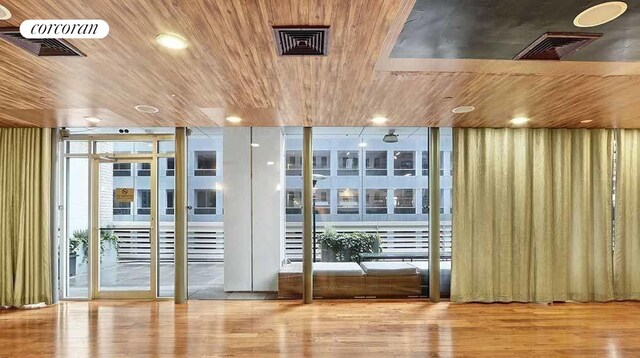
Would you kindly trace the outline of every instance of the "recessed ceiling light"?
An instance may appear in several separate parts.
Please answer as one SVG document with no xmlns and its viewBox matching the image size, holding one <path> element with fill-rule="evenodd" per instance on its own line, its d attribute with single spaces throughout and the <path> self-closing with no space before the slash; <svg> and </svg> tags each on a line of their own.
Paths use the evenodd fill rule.
<svg viewBox="0 0 640 358">
<path fill-rule="evenodd" d="M 250 146 L 255 148 L 260 146 L 260 144 L 258 143 L 251 143 Z"/>
<path fill-rule="evenodd" d="M 91 116 L 85 116 L 84 119 L 92 123 L 97 123 L 101 122 L 101 119 L 97 117 Z"/>
<path fill-rule="evenodd" d="M 377 116 L 371 119 L 371 121 L 372 123 L 377 124 L 382 124 L 386 123 L 388 119 L 385 117 L 379 116 Z"/>
<path fill-rule="evenodd" d="M 461 106 L 453 109 L 452 110 L 453 113 L 459 114 L 472 112 L 475 108 L 474 106 Z"/>
<path fill-rule="evenodd" d="M 1 5 L 0 6 L 0 20 L 6 20 L 10 19 L 12 15 L 10 11 L 5 7 Z"/>
<path fill-rule="evenodd" d="M 156 36 L 156 42 L 162 46 L 166 48 L 173 49 L 177 50 L 186 48 L 188 45 L 187 40 L 182 37 L 178 35 L 170 33 L 162 33 Z"/>
<path fill-rule="evenodd" d="M 228 116 L 230 117 L 226 117 L 226 119 L 228 122 L 236 124 L 241 122 L 243 120 L 239 117 L 235 116 Z"/>
<path fill-rule="evenodd" d="M 267 164 L 268 166 L 272 166 L 276 163 L 272 161 L 268 161 Z"/>
<path fill-rule="evenodd" d="M 590 123 L 594 121 L 590 119 L 588 120 L 581 120 L 580 123 Z"/>
<path fill-rule="evenodd" d="M 367 143 L 365 142 L 361 142 L 357 145 L 360 147 L 366 147 L 367 145 Z"/>
<path fill-rule="evenodd" d="M 155 107 L 147 105 L 136 105 L 134 108 L 138 111 L 144 113 L 152 114 L 154 113 L 158 113 L 159 111 L 159 109 Z"/>
<path fill-rule="evenodd" d="M 519 125 L 527 123 L 529 120 L 529 118 L 525 117 L 516 117 L 511 120 L 511 123 L 515 125 Z"/>
<path fill-rule="evenodd" d="M 622 15 L 627 9 L 627 4 L 621 1 L 612 1 L 599 4 L 591 7 L 585 10 L 576 16 L 573 22 L 576 27 L 593 27 L 601 25 L 611 21 Z"/>
</svg>

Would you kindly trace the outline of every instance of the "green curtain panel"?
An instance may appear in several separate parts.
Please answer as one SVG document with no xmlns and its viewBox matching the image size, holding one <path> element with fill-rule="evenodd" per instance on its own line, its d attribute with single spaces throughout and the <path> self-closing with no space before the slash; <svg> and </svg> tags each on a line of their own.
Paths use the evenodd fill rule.
<svg viewBox="0 0 640 358">
<path fill-rule="evenodd" d="M 50 129 L 30 128 L 0 128 L 0 305 L 16 307 L 43 302 L 49 305 L 51 301 L 50 254 L 50 182 L 51 154 L 50 146 L 51 134 Z"/>
<path fill-rule="evenodd" d="M 612 210 L 611 196 L 612 176 L 613 130 L 527 129 L 475 129 L 455 128 L 454 133 L 454 176 L 452 286 L 452 300 L 459 302 L 543 302 L 573 300 L 584 301 L 607 301 L 613 299 Z"/>
<path fill-rule="evenodd" d="M 615 260 L 615 294 L 617 300 L 640 300 L 640 130 L 620 130 L 618 137 L 616 195 L 616 217 Z"/>
</svg>

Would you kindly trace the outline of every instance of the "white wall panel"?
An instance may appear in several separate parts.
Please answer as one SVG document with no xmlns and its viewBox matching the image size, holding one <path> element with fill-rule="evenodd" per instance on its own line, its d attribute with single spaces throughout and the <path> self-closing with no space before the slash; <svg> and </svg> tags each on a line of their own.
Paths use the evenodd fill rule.
<svg viewBox="0 0 640 358">
<path fill-rule="evenodd" d="M 224 206 L 224 291 L 252 291 L 252 242 L 251 196 L 251 128 L 242 128 L 225 128 L 223 140 L 223 161 L 224 171 L 223 176 Z"/>
<path fill-rule="evenodd" d="M 282 188 L 284 173 L 283 168 L 284 152 L 284 138 L 280 128 L 272 127 L 253 127 L 252 141 L 259 144 L 259 147 L 252 148 L 252 167 L 253 235 L 253 291 L 277 291 L 277 276 L 283 257 L 284 241 L 284 192 Z"/>
</svg>

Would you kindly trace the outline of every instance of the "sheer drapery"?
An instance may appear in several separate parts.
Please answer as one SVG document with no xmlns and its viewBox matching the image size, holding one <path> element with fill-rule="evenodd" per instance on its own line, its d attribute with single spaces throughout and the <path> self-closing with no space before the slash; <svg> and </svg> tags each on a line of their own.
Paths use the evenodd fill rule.
<svg viewBox="0 0 640 358">
<path fill-rule="evenodd" d="M 616 216 L 615 263 L 615 289 L 616 299 L 621 300 L 635 299 L 640 301 L 640 130 L 620 130 L 617 142 Z"/>
<path fill-rule="evenodd" d="M 51 166 L 50 129 L 32 128 L 0 128 L 0 306 L 18 306 L 43 302 L 47 304 L 51 303 L 50 222 L 50 172 Z"/>
<path fill-rule="evenodd" d="M 613 299 L 613 275 L 611 245 L 612 231 L 611 197 L 612 179 L 612 130 L 528 129 L 473 129 L 455 128 L 454 133 L 454 172 L 452 300 L 462 302 L 476 301 L 487 302 L 533 301 L 540 302 L 572 300 L 587 301 L 605 301 Z"/>
</svg>

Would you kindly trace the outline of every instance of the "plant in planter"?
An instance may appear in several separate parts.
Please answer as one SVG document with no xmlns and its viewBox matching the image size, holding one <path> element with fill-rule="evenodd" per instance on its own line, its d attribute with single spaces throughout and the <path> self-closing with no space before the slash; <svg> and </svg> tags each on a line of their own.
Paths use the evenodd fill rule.
<svg viewBox="0 0 640 358">
<path fill-rule="evenodd" d="M 88 230 L 77 230 L 73 232 L 72 237 L 69 242 L 70 268 L 71 266 L 71 257 L 74 256 L 74 268 L 75 266 L 75 259 L 81 250 L 83 257 L 83 263 L 88 261 L 88 247 L 89 237 Z M 101 230 L 100 237 L 100 257 L 101 261 L 109 243 L 116 251 L 119 256 L 119 238 L 110 230 Z"/>
<path fill-rule="evenodd" d="M 323 233 L 319 236 L 318 240 L 321 244 L 323 262 L 324 261 L 354 262 L 358 260 L 358 254 L 363 253 L 377 253 L 381 251 L 380 244 L 380 238 L 378 234 L 373 234 L 360 232 L 346 233 L 338 233 L 331 227 L 327 227 Z"/>
</svg>

